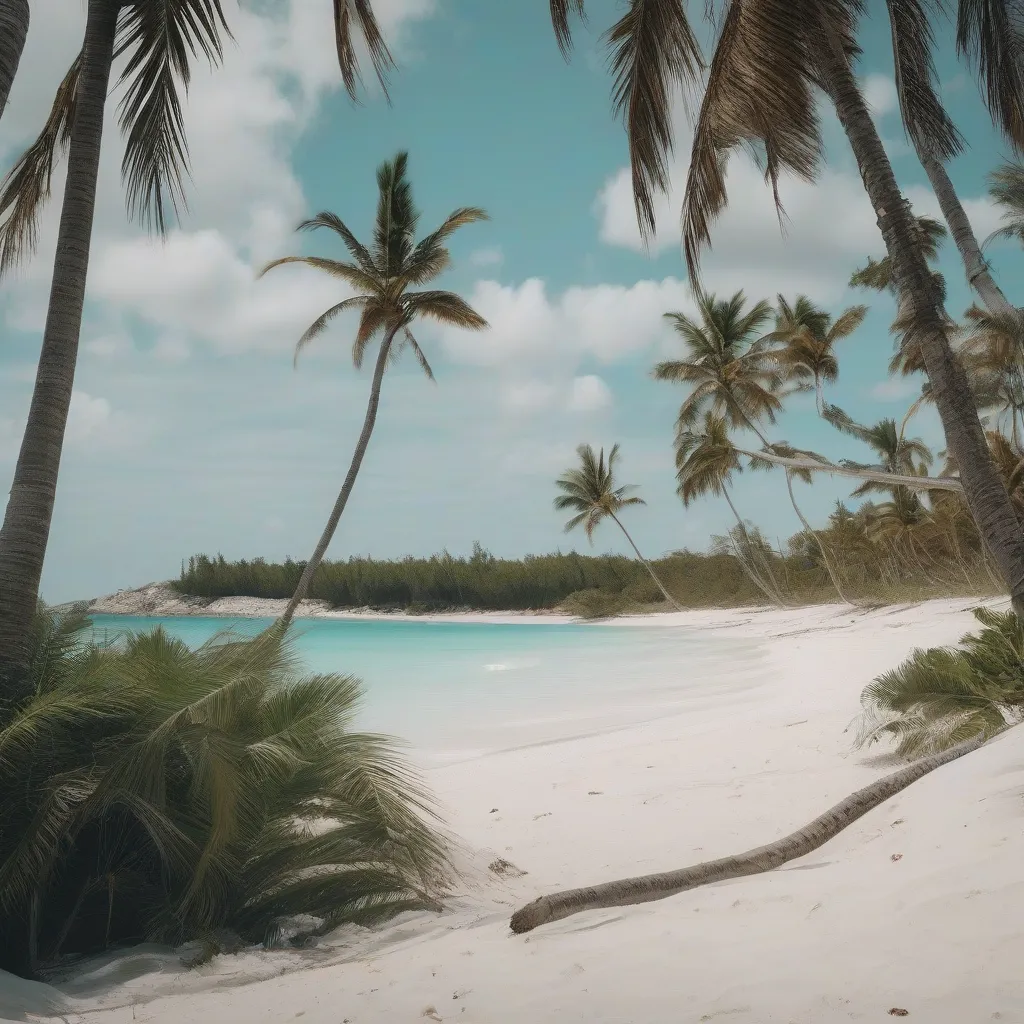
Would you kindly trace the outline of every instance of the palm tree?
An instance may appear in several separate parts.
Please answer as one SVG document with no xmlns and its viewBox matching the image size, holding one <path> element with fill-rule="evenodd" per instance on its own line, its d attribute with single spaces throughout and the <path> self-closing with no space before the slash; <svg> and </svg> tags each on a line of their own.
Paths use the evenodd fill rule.
<svg viewBox="0 0 1024 1024">
<path fill-rule="evenodd" d="M 317 919 L 305 926 L 321 933 L 348 921 L 368 923 L 405 910 L 436 905 L 451 871 L 446 846 L 432 803 L 387 739 L 351 730 L 362 686 L 348 675 L 303 673 L 280 627 L 249 639 L 220 635 L 194 651 L 159 630 L 98 645 L 90 641 L 86 617 L 42 611 L 30 631 L 33 695 L 0 730 L 0 968 L 24 973 L 66 955 L 93 955 L 117 944 L 150 940 L 176 945 L 227 927 L 248 943 L 278 943 L 282 923 L 299 916 Z"/>
<path fill-rule="evenodd" d="M 150 0 L 146 3 L 123 3 L 119 0 L 88 0 L 83 46 L 58 89 L 50 115 L 40 135 L 7 176 L 0 199 L 0 273 L 8 270 L 35 247 L 38 213 L 48 197 L 56 154 L 67 147 L 68 164 L 49 302 L 35 385 L 0 537 L 0 711 L 27 696 L 27 636 L 35 611 L 56 493 L 65 429 L 72 395 L 84 301 L 106 99 L 114 55 L 123 59 L 120 127 L 127 140 L 122 168 L 129 211 L 162 232 L 168 223 L 169 205 L 175 213 L 183 206 L 187 148 L 181 115 L 182 93 L 188 89 L 191 61 L 202 56 L 212 63 L 220 61 L 223 34 L 228 32 L 219 0 Z M 360 34 L 379 78 L 392 62 L 370 5 L 362 0 L 335 0 L 335 36 L 343 81 L 354 96 L 357 80 L 355 37 Z M 16 38 L 0 22 L 0 74 L 13 73 Z M 0 0 L 12 31 L 25 22 L 24 0 Z"/>
<path fill-rule="evenodd" d="M 733 427 L 751 429 L 764 441 L 759 425 L 763 419 L 773 423 L 783 404 L 777 393 L 781 389 L 782 377 L 771 351 L 773 340 L 760 332 L 772 319 L 772 308 L 767 302 L 761 301 L 748 308 L 743 294 L 740 290 L 728 300 L 718 300 L 714 295 L 698 294 L 698 320 L 677 312 L 665 313 L 684 345 L 684 359 L 659 362 L 653 370 L 654 379 L 690 385 L 691 390 L 682 403 L 677 421 L 680 428 L 692 426 L 707 411 L 723 414 Z"/>
<path fill-rule="evenodd" d="M 774 337 L 784 344 L 775 356 L 788 379 L 798 382 L 799 387 L 814 388 L 818 415 L 822 414 L 825 406 L 823 383 L 835 383 L 838 377 L 839 366 L 835 351 L 835 343 L 851 336 L 862 324 L 868 312 L 868 307 L 864 305 L 849 307 L 833 320 L 831 315 L 815 306 L 807 296 L 799 295 L 792 306 L 779 294 Z"/>
<path fill-rule="evenodd" d="M 28 32 L 30 20 L 30 10 L 28 0 L 0 0 L 0 119 L 2 117 L 7 105 L 10 90 L 17 73 Z"/>
<path fill-rule="evenodd" d="M 857 438 L 872 448 L 878 457 L 876 465 L 864 467 L 899 476 L 920 476 L 920 468 L 932 465 L 933 454 L 920 438 L 906 438 L 894 419 L 885 418 L 870 426 L 858 424 L 842 410 L 835 406 L 829 406 L 825 413 L 826 420 L 839 431 Z M 872 492 L 892 492 L 901 485 L 891 485 L 884 481 L 868 479 L 853 491 L 854 496 L 863 496 Z"/>
<path fill-rule="evenodd" d="M 319 316 L 301 336 L 296 347 L 296 359 L 303 348 L 322 333 L 340 313 L 357 309 L 361 315 L 351 351 L 356 370 L 361 367 L 368 345 L 379 336 L 380 340 L 364 421 L 347 474 L 326 525 L 281 619 L 286 626 L 309 590 L 314 575 L 334 535 L 353 488 L 374 429 L 385 370 L 408 347 L 428 377 L 434 379 L 431 367 L 411 330 L 413 322 L 424 317 L 466 329 L 485 329 L 488 323 L 459 296 L 449 291 L 411 289 L 431 282 L 450 266 L 450 254 L 444 243 L 459 228 L 488 218 L 483 210 L 473 207 L 460 208 L 451 213 L 437 229 L 415 242 L 419 214 L 413 203 L 411 184 L 407 176 L 407 153 L 401 152 L 377 169 L 378 203 L 372 243 L 363 245 L 337 215 L 325 211 L 299 225 L 299 230 L 327 229 L 339 236 L 352 259 L 344 261 L 318 257 L 286 257 L 270 262 L 261 273 L 289 264 L 304 264 L 340 280 L 358 294 L 340 300 Z"/>
<path fill-rule="evenodd" d="M 909 210 L 855 76 L 853 63 L 857 53 L 855 5 L 817 0 L 760 0 L 756 3 L 730 3 L 717 21 L 719 33 L 696 123 L 683 210 L 684 251 L 693 284 L 699 285 L 699 256 L 710 242 L 711 224 L 728 202 L 725 176 L 727 155 L 743 144 L 756 145 L 766 158 L 766 175 L 776 192 L 783 171 L 813 180 L 821 167 L 823 148 L 815 89 L 821 87 L 832 102 L 852 148 L 889 254 L 897 289 L 913 307 L 923 357 L 949 446 L 961 466 L 964 489 L 981 533 L 997 563 L 1018 614 L 1024 615 L 1024 536 L 991 459 L 966 375 L 950 349 L 945 311 Z M 617 104 L 625 117 L 630 146 L 635 201 L 645 238 L 654 230 L 653 192 L 667 187 L 667 155 L 672 145 L 670 101 L 679 86 L 684 95 L 704 79 L 703 61 L 684 6 L 675 0 L 634 0 L 609 33 Z M 902 117 L 918 148 L 943 161 L 958 152 L 959 139 L 934 90 L 930 24 L 919 6 L 889 5 Z M 1018 107 L 1002 86 L 1016 83 L 1015 50 L 1005 39 L 1019 37 L 1008 0 L 991 0 L 1000 17 L 985 17 L 979 0 L 960 0 L 959 44 L 985 69 L 987 103 L 1005 130 L 1011 130 Z M 566 49 L 571 15 L 584 13 L 584 0 L 555 0 L 552 7 L 556 33 Z"/>
<path fill-rule="evenodd" d="M 1018 162 L 1003 164 L 989 175 L 989 194 L 996 204 L 1002 208 L 1003 225 L 989 236 L 985 244 L 996 238 L 1015 239 L 1024 245 L 1024 165 Z"/>
<path fill-rule="evenodd" d="M 996 424 L 1008 423 L 1014 443 L 1020 445 L 1024 423 L 1024 323 L 1015 310 L 1007 314 L 986 312 L 975 305 L 967 310 L 958 355 L 964 364 L 972 384 L 979 410 L 990 413 Z"/>
<path fill-rule="evenodd" d="M 588 540 L 592 545 L 594 532 L 603 519 L 610 518 L 617 524 L 642 564 L 666 600 L 679 611 L 683 610 L 667 590 L 648 561 L 643 557 L 619 516 L 622 509 L 631 506 L 646 505 L 642 498 L 628 493 L 636 489 L 634 485 L 623 485 L 616 487 L 615 465 L 619 452 L 619 444 L 612 446 L 606 462 L 603 447 L 596 456 L 591 445 L 583 444 L 577 447 L 580 467 L 568 469 L 555 483 L 561 493 L 554 500 L 554 508 L 559 511 L 571 511 L 575 513 L 564 526 L 566 534 L 582 524 Z"/>
<path fill-rule="evenodd" d="M 675 439 L 675 461 L 677 473 L 677 492 L 686 507 L 699 498 L 709 495 L 724 497 L 737 523 L 741 543 L 732 543 L 734 553 L 751 582 L 773 603 L 784 606 L 785 602 L 766 562 L 755 569 L 752 563 L 755 547 L 751 542 L 746 525 L 733 502 L 729 487 L 733 472 L 743 472 L 738 451 L 731 441 L 726 416 L 710 411 L 705 411 L 700 428 L 690 428 L 682 424 L 678 426 Z"/>
</svg>

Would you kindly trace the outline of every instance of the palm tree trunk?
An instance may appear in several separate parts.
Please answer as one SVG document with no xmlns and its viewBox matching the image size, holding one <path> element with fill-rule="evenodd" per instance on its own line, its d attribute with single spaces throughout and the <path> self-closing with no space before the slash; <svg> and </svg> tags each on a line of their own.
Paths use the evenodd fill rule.
<svg viewBox="0 0 1024 1024">
<path fill-rule="evenodd" d="M 667 601 L 678 611 L 685 611 L 671 595 L 664 586 L 647 560 L 643 557 L 632 538 L 622 523 L 614 513 L 609 513 L 623 533 L 635 552 L 637 558 L 643 565 Z"/>
<path fill-rule="evenodd" d="M 772 604 L 785 608 L 786 604 L 779 593 L 777 588 L 763 581 L 755 571 L 745 553 L 734 544 L 738 561 L 748 577 Z M 738 524 L 744 540 L 748 539 L 746 527 L 732 500 L 727 487 L 723 487 L 722 492 Z"/>
<path fill-rule="evenodd" d="M 7 106 L 10 91 L 17 72 L 27 36 L 30 20 L 30 12 L 28 0 L 0 0 L 0 119 Z"/>
<path fill-rule="evenodd" d="M 66 425 L 72 395 L 86 285 L 106 98 L 112 61 L 119 4 L 116 0 L 89 0 L 82 70 L 71 140 L 50 297 L 32 400 L 0 536 L 0 706 L 27 696 L 27 634 L 37 607 L 40 581 L 51 523 Z"/>
<path fill-rule="evenodd" d="M 964 487 L 961 481 L 952 477 L 920 477 L 889 473 L 883 470 L 857 469 L 828 462 L 821 462 L 808 458 L 783 456 L 767 451 L 753 452 L 735 447 L 737 454 L 764 460 L 790 469 L 820 472 L 862 480 L 881 482 L 894 486 L 903 486 L 913 490 L 940 490 L 963 493 Z"/>
<path fill-rule="evenodd" d="M 835 105 L 836 112 L 850 142 L 890 258 L 898 291 L 914 304 L 917 335 L 935 403 L 941 417 L 948 449 L 959 467 L 964 492 L 982 537 L 993 556 L 1009 592 L 1015 614 L 1024 619 L 1024 536 L 1006 490 L 994 466 L 964 368 L 954 355 L 944 325 L 945 315 L 932 275 L 922 252 L 908 203 L 902 196 L 886 154 L 851 69 L 849 59 L 835 39 L 823 43 L 821 59 L 822 83 Z"/>
<path fill-rule="evenodd" d="M 930 153 L 923 153 L 920 158 L 965 267 L 968 283 L 977 293 L 988 310 L 995 314 L 1016 314 L 1016 309 L 1008 300 L 991 275 L 969 220 L 942 162 Z"/>
<path fill-rule="evenodd" d="M 766 872 L 816 850 L 864 815 L 930 772 L 975 750 L 987 741 L 984 736 L 968 740 L 946 751 L 926 757 L 857 791 L 799 830 L 767 845 L 736 855 L 669 872 L 629 878 L 585 888 L 568 890 L 541 897 L 516 911 L 511 917 L 510 930 L 518 934 L 586 910 L 633 905 L 663 899 L 701 886 Z"/>
<path fill-rule="evenodd" d="M 823 543 L 817 536 L 810 524 L 805 518 L 796 501 L 792 485 L 792 474 L 787 470 L 786 475 L 787 488 L 792 505 L 804 529 L 806 536 L 817 544 L 830 579 L 841 601 L 848 604 L 853 604 L 844 594 L 836 572 L 832 566 Z"/>
<path fill-rule="evenodd" d="M 301 602 L 307 596 L 314 574 L 321 563 L 350 497 L 374 428 L 378 409 L 382 383 L 392 344 L 397 328 L 389 329 L 382 341 L 374 369 L 369 400 L 362 427 L 345 480 L 320 539 L 300 578 L 297 587 L 279 621 L 280 626 L 287 628 Z"/>
</svg>

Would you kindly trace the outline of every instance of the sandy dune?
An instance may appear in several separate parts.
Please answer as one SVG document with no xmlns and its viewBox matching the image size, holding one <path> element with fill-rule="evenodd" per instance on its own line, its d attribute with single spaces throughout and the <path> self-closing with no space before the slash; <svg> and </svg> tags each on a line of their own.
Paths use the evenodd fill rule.
<svg viewBox="0 0 1024 1024">
<path fill-rule="evenodd" d="M 511 909 L 542 892 L 683 865 L 760 845 L 792 830 L 886 769 L 850 749 L 849 725 L 863 685 L 918 646 L 953 642 L 974 624 L 964 600 L 854 614 L 836 607 L 774 612 L 706 612 L 656 617 L 659 627 L 674 621 L 757 643 L 758 657 L 721 665 L 719 692 L 657 722 L 563 743 L 524 748 L 434 770 L 429 777 L 465 847 L 466 890 L 442 916 L 411 915 L 375 933 L 349 927 L 302 954 L 250 952 L 183 973 L 176 955 L 156 948 L 102 962 L 54 988 L 0 979 L 0 1017 L 28 1009 L 45 1018 L 59 1003 L 68 1021 L 247 1024 L 300 1020 L 305 1024 L 373 1024 L 425 1020 L 483 1024 L 687 1024 L 693 1022 L 817 1024 L 907 1016 L 927 1023 L 1024 1022 L 1024 730 L 1011 730 L 983 749 L 937 771 L 859 821 L 816 853 L 767 875 L 731 881 L 642 906 L 582 914 L 515 938 L 506 927 Z M 487 867 L 500 857 L 526 873 L 497 875 Z M 665 677 L 686 665 L 664 665 Z"/>
</svg>

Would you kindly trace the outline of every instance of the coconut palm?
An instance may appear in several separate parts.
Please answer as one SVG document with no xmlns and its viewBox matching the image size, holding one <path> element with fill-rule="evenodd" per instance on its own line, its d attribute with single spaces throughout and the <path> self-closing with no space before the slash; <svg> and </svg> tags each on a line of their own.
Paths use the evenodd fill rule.
<svg viewBox="0 0 1024 1024">
<path fill-rule="evenodd" d="M 194 651 L 159 630 L 98 646 L 90 642 L 87 619 L 43 613 L 32 632 L 32 697 L 0 731 L 0 968 L 24 972 L 62 956 L 94 953 L 124 942 L 149 940 L 175 944 L 229 928 L 245 943 L 281 942 L 283 929 L 327 930 L 347 921 L 366 922 L 412 908 L 435 905 L 449 872 L 445 844 L 429 799 L 387 740 L 351 729 L 361 687 L 351 676 L 303 673 L 280 627 L 249 640 L 220 635 Z"/>
<path fill-rule="evenodd" d="M 724 497 L 737 523 L 740 543 L 732 542 L 733 551 L 751 582 L 772 602 L 781 606 L 786 604 L 772 575 L 770 567 L 762 558 L 760 566 L 753 565 L 756 548 L 751 542 L 746 525 L 733 502 L 729 487 L 733 473 L 743 472 L 738 450 L 732 443 L 726 416 L 709 410 L 704 413 L 700 426 L 695 428 L 678 425 L 675 439 L 675 458 L 678 495 L 686 508 L 695 500 L 709 495 Z"/>
<path fill-rule="evenodd" d="M 930 466 L 934 458 L 932 452 L 920 438 L 906 438 L 894 419 L 885 418 L 870 426 L 858 424 L 842 410 L 834 405 L 826 408 L 825 417 L 831 425 L 842 432 L 860 440 L 872 448 L 878 457 L 878 462 L 872 468 L 895 475 L 908 476 L 918 476 L 920 467 Z M 852 492 L 857 496 L 880 491 L 893 491 L 895 487 L 879 480 L 866 480 Z"/>
<path fill-rule="evenodd" d="M 30 20 L 30 10 L 28 0 L 0 0 L 0 119 L 2 117 L 7 105 L 10 90 L 17 72 L 27 36 Z"/>
<path fill-rule="evenodd" d="M 682 428 L 693 426 L 706 411 L 723 414 L 731 426 L 754 430 L 763 441 L 760 431 L 761 421 L 773 422 L 783 403 L 778 395 L 783 379 L 772 355 L 773 340 L 761 331 L 771 323 L 772 307 L 762 299 L 748 308 L 743 294 L 740 290 L 728 300 L 720 300 L 709 294 L 698 295 L 698 320 L 676 311 L 665 314 L 684 345 L 684 359 L 659 362 L 653 370 L 654 379 L 689 385 L 690 391 L 681 405 L 677 423 Z"/>
<path fill-rule="evenodd" d="M 1003 164 L 989 175 L 989 195 L 1002 212 L 1003 225 L 990 235 L 985 244 L 996 238 L 1014 239 L 1024 245 L 1024 165 L 1018 162 Z"/>
<path fill-rule="evenodd" d="M 554 500 L 554 508 L 559 511 L 571 511 L 575 513 L 566 523 L 564 528 L 567 533 L 582 525 L 588 540 L 592 545 L 594 531 L 605 518 L 611 518 L 618 526 L 665 599 L 679 611 L 683 610 L 662 583 L 651 565 L 643 556 L 619 517 L 622 508 L 647 504 L 641 498 L 629 493 L 637 488 L 633 485 L 616 486 L 615 465 L 619 452 L 619 444 L 613 445 L 606 460 L 603 447 L 597 455 L 589 444 L 583 444 L 577 447 L 579 466 L 568 470 L 555 482 L 561 493 Z"/>
<path fill-rule="evenodd" d="M 301 224 L 299 230 L 328 229 L 341 239 L 350 256 L 349 260 L 294 256 L 274 260 L 263 269 L 263 274 L 283 265 L 301 264 L 332 276 L 358 293 L 340 300 L 320 315 L 300 337 L 294 355 L 323 333 L 339 314 L 358 309 L 359 323 L 352 345 L 353 364 L 359 370 L 370 343 L 380 338 L 364 421 L 345 480 L 314 552 L 306 564 L 281 620 L 287 626 L 304 597 L 333 537 L 353 489 L 375 425 L 384 374 L 389 364 L 409 348 L 428 378 L 434 379 L 430 364 L 412 332 L 412 323 L 423 317 L 465 329 L 479 330 L 488 327 L 487 322 L 456 293 L 438 290 L 413 290 L 436 279 L 452 263 L 445 242 L 459 228 L 488 218 L 484 211 L 474 207 L 459 208 L 450 214 L 439 227 L 416 243 L 415 235 L 420 213 L 415 209 L 407 168 L 407 153 L 401 152 L 377 169 L 378 203 L 372 243 L 361 243 L 341 219 L 333 213 L 323 212 Z"/>
<path fill-rule="evenodd" d="M 1015 444 L 1020 444 L 1024 422 L 1024 324 L 1016 310 L 1009 313 L 990 313 L 974 305 L 965 312 L 958 353 L 968 373 L 979 409 L 987 413 L 997 426 L 1008 426 Z"/>
<path fill-rule="evenodd" d="M 35 247 L 38 214 L 49 196 L 54 163 L 60 152 L 67 148 L 68 164 L 49 302 L 35 385 L 0 537 L 0 711 L 26 696 L 27 636 L 35 610 L 51 522 L 66 425 L 74 382 L 88 264 L 105 109 L 113 57 L 120 57 L 120 126 L 126 142 L 122 169 L 129 212 L 162 232 L 183 203 L 187 152 L 181 106 L 195 58 L 219 63 L 226 26 L 220 0 L 150 0 L 146 3 L 123 3 L 119 0 L 88 0 L 83 46 L 57 91 L 53 107 L 40 135 L 6 177 L 0 199 L 0 273 L 10 269 Z M 391 60 L 369 2 L 362 0 L 335 0 L 335 34 L 342 77 L 353 96 L 357 80 L 355 38 L 360 37 L 381 80 Z M 0 74 L 13 70 L 15 46 L 0 24 Z M 26 15 L 18 0 L 0 0 L 0 8 L 19 26 Z"/>
<path fill-rule="evenodd" d="M 868 306 L 861 305 L 849 307 L 833 320 L 832 316 L 819 308 L 805 296 L 799 295 L 791 305 L 779 294 L 774 338 L 784 344 L 775 357 L 789 380 L 796 381 L 801 389 L 814 388 L 817 412 L 821 415 L 825 407 L 823 383 L 836 383 L 839 370 L 835 349 L 836 343 L 851 336 L 862 324 L 868 312 Z"/>
</svg>

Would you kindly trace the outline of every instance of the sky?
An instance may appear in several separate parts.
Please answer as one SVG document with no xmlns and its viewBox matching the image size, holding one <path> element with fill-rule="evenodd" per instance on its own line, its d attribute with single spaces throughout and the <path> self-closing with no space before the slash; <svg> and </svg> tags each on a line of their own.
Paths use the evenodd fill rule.
<svg viewBox="0 0 1024 1024">
<path fill-rule="evenodd" d="M 733 524 L 725 501 L 709 498 L 684 509 L 675 492 L 672 435 L 682 390 L 650 378 L 653 364 L 683 351 L 662 314 L 695 308 L 680 251 L 678 218 L 690 136 L 684 103 L 677 104 L 673 189 L 659 204 L 658 230 L 649 248 L 641 243 L 632 203 L 625 134 L 612 114 L 603 32 L 619 14 L 614 0 L 594 0 L 569 64 L 558 54 L 543 0 L 482 4 L 474 0 L 374 0 L 399 66 L 390 83 L 391 105 L 370 85 L 357 105 L 342 92 L 331 36 L 329 0 L 225 1 L 232 34 L 222 67 L 196 69 L 185 114 L 191 161 L 188 210 L 164 240 L 125 216 L 115 92 L 109 101 L 80 356 L 43 586 L 48 602 L 85 598 L 172 577 L 191 554 L 302 559 L 312 551 L 343 478 L 363 419 L 372 361 L 357 373 L 350 358 L 353 323 L 342 318 L 292 366 L 294 342 L 319 313 L 348 294 L 340 283 L 299 266 L 256 278 L 265 261 L 287 254 L 341 255 L 333 239 L 294 233 L 298 222 L 320 210 L 333 210 L 364 238 L 373 222 L 376 165 L 405 149 L 424 232 L 459 205 L 482 205 L 492 219 L 459 231 L 451 244 L 453 266 L 440 285 L 461 292 L 491 324 L 477 334 L 423 324 L 417 333 L 437 373 L 431 384 L 409 357 L 389 371 L 368 456 L 328 557 L 468 554 L 475 540 L 501 557 L 560 550 L 627 551 L 618 531 L 599 532 L 592 550 L 583 536 L 566 536 L 552 504 L 554 478 L 573 463 L 577 444 L 621 445 L 620 482 L 636 484 L 648 505 L 631 511 L 632 534 L 645 555 L 702 548 Z M 784 233 L 762 178 L 743 155 L 730 162 L 730 208 L 715 226 L 703 271 L 707 291 L 756 299 L 803 293 L 834 313 L 861 301 L 872 305 L 864 326 L 840 349 L 840 381 L 827 396 L 863 423 L 904 415 L 921 382 L 889 379 L 891 299 L 848 289 L 850 271 L 885 250 L 846 141 L 826 111 L 827 165 L 817 183 L 783 182 Z M 44 216 L 37 256 L 0 285 L 0 481 L 10 481 L 26 417 L 44 321 L 61 194 L 62 165 Z M 39 130 L 58 83 L 80 44 L 85 0 L 33 0 L 30 38 L 0 131 L 0 166 L 7 169 Z M 971 147 L 949 170 L 980 238 L 997 226 L 1000 217 L 986 197 L 986 173 L 1010 156 L 988 122 L 972 73 L 944 43 L 939 62 L 943 97 Z M 918 214 L 939 210 L 900 126 L 884 23 L 867 23 L 860 73 L 898 178 Z M 736 479 L 735 500 L 742 514 L 782 543 L 799 528 L 781 475 L 746 473 Z M 815 418 L 812 398 L 797 396 L 770 436 L 838 458 L 869 459 L 869 453 Z M 797 491 L 807 517 L 820 524 L 851 484 L 825 477 Z M 949 310 L 958 316 L 971 301 L 955 251 L 949 244 L 940 262 L 949 282 Z M 1012 297 L 1024 260 L 1009 243 L 992 247 L 993 270 Z M 910 429 L 938 450 L 944 447 L 937 417 L 926 409 Z"/>
</svg>

